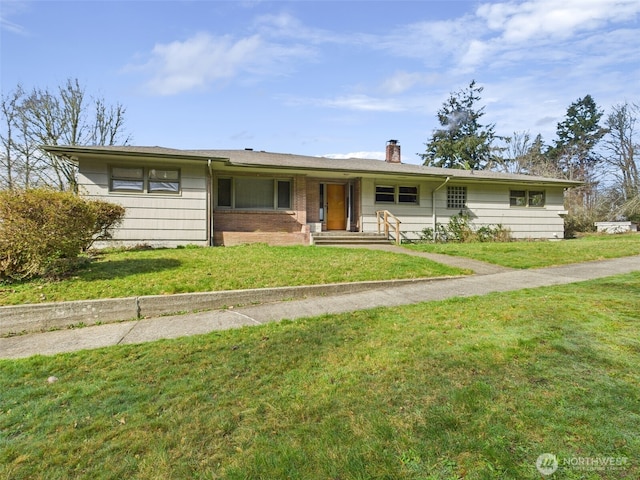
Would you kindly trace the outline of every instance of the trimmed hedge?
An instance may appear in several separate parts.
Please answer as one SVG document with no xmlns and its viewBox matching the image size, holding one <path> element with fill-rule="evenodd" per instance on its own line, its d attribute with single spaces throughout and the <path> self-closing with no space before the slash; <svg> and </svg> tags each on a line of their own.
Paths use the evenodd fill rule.
<svg viewBox="0 0 640 480">
<path fill-rule="evenodd" d="M 125 211 L 123 207 L 105 202 L 88 200 L 69 192 L 63 192 L 46 189 L 33 189 L 31 190 L 12 190 L 0 192 L 0 279 L 23 279 L 41 276 L 54 277 L 69 273 L 77 267 L 79 254 L 90 246 L 97 239 L 109 238 L 113 229 L 122 221 Z"/>
</svg>

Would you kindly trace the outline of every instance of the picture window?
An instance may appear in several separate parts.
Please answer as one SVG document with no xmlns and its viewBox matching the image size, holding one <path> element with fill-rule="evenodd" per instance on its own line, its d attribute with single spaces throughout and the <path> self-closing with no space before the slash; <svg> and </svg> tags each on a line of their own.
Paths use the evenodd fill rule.
<svg viewBox="0 0 640 480">
<path fill-rule="evenodd" d="M 275 209 L 290 209 L 292 205 L 292 180 L 252 177 L 239 177 L 227 178 L 219 177 L 217 181 L 217 207 L 222 208 L 268 210 Z"/>
</svg>

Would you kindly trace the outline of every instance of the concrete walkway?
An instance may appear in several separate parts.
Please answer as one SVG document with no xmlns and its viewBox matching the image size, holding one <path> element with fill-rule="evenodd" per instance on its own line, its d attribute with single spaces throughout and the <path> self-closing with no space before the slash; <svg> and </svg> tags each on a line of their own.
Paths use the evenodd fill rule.
<svg viewBox="0 0 640 480">
<path fill-rule="evenodd" d="M 477 275 L 484 275 L 508 271 L 513 269 L 468 258 L 435 253 L 421 252 L 390 244 L 373 244 L 363 247 L 373 250 L 380 250 L 395 253 L 421 257 L 426 258 L 445 265 L 458 268 L 471 270 Z M 360 245 L 343 245 L 335 248 L 364 248 Z"/>
<path fill-rule="evenodd" d="M 341 313 L 377 307 L 404 305 L 456 297 L 464 297 L 545 286 L 565 284 L 632 272 L 640 270 L 640 256 L 631 257 L 531 270 L 513 270 L 460 258 L 412 252 L 448 264 L 476 270 L 476 275 L 429 282 L 422 282 L 386 288 L 382 285 L 375 289 L 353 293 L 335 294 L 327 296 L 198 313 L 145 319 L 88 327 L 22 335 L 0 339 L 0 358 L 19 358 L 39 354 L 47 355 L 124 344 L 132 344 L 211 332 L 217 330 L 258 325 L 284 319 L 296 319 L 313 316 Z M 397 249 L 398 253 L 412 254 L 407 249 Z M 396 251 L 394 246 L 382 246 L 386 250 Z"/>
</svg>

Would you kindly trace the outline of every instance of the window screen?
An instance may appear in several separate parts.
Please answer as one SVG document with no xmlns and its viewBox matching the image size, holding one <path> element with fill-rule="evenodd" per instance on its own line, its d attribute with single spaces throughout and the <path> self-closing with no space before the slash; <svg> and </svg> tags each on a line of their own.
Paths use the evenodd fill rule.
<svg viewBox="0 0 640 480">
<path fill-rule="evenodd" d="M 148 189 L 149 192 L 161 192 L 178 193 L 180 189 L 180 185 L 179 170 L 168 170 L 150 169 L 148 173 L 148 180 L 149 178 Z"/>
<path fill-rule="evenodd" d="M 134 168 L 114 167 L 111 171 L 111 190 L 118 191 L 142 192 L 144 189 L 144 174 L 142 168 Z"/>
</svg>

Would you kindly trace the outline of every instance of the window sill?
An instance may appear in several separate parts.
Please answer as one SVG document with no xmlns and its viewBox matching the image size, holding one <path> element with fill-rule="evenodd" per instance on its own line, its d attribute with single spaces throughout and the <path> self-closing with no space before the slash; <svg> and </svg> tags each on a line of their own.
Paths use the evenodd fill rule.
<svg viewBox="0 0 640 480">
<path fill-rule="evenodd" d="M 419 207 L 420 205 L 421 204 L 413 203 L 401 203 L 381 202 L 376 202 L 375 205 L 384 206 L 408 206 Z"/>
<path fill-rule="evenodd" d="M 112 190 L 107 193 L 110 195 L 118 195 L 133 196 L 156 197 L 181 197 L 183 192 L 177 192 L 173 193 L 169 192 L 160 192 L 130 191 L 116 191 Z"/>
</svg>

